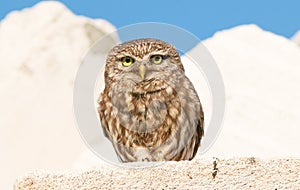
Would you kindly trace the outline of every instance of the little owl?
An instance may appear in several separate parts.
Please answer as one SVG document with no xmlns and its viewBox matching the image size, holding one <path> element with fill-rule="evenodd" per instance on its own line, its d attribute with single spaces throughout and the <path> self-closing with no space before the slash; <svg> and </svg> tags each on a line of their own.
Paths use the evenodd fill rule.
<svg viewBox="0 0 300 190">
<path fill-rule="evenodd" d="M 184 68 L 181 62 L 180 56 L 174 46 L 161 40 L 153 39 L 139 39 L 120 44 L 116 46 L 109 52 L 106 63 L 105 72 L 105 89 L 101 94 L 98 101 L 99 105 L 98 111 L 105 136 L 111 141 L 120 161 L 125 162 L 156 161 L 169 161 L 190 160 L 195 156 L 200 145 L 201 139 L 204 133 L 204 116 L 201 104 L 198 96 L 191 82 L 185 75 Z"/>
</svg>

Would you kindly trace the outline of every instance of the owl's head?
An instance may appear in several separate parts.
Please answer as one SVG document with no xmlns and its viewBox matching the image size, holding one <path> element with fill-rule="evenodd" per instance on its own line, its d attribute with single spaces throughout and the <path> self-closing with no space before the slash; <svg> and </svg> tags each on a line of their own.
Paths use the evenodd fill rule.
<svg viewBox="0 0 300 190">
<path fill-rule="evenodd" d="M 175 71 L 178 72 L 178 71 L 185 72 L 179 55 L 177 51 L 174 46 L 166 42 L 159 40 L 146 38 L 148 39 L 140 39 L 126 42 L 118 45 L 113 48 L 109 53 L 107 59 L 105 71 L 105 80 L 106 84 L 110 84 L 112 82 L 119 82 L 123 83 L 127 80 L 136 84 L 143 81 L 148 81 L 153 79 L 164 80 L 168 79 Z"/>
</svg>

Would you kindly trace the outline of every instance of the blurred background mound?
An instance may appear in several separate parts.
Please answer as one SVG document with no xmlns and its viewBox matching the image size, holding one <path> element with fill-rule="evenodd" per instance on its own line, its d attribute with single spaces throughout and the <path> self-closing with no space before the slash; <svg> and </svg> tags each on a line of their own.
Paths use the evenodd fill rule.
<svg viewBox="0 0 300 190">
<path fill-rule="evenodd" d="M 71 168 L 73 162 L 86 147 L 76 127 L 73 111 L 73 84 L 78 67 L 84 54 L 95 41 L 105 35 L 114 31 L 114 26 L 104 20 L 92 20 L 84 17 L 76 16 L 60 3 L 46 1 L 19 12 L 13 12 L 1 21 L 0 30 L 0 124 L 0 189 L 8 189 L 8 184 L 12 187 L 14 179 L 28 170 L 39 169 L 52 169 L 57 170 Z"/>
</svg>

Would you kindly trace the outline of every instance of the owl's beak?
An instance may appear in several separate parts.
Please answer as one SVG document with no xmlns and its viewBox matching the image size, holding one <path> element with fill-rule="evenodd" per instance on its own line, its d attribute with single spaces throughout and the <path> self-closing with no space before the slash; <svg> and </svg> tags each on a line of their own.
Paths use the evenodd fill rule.
<svg viewBox="0 0 300 190">
<path fill-rule="evenodd" d="M 139 73 L 142 79 L 144 79 L 147 71 L 147 67 L 144 65 L 140 65 L 139 68 Z"/>
</svg>

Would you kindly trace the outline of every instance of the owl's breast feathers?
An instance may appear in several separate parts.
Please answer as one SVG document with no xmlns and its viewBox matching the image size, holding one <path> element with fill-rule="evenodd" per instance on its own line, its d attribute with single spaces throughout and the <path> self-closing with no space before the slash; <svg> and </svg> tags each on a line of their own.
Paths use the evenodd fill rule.
<svg viewBox="0 0 300 190">
<path fill-rule="evenodd" d="M 114 105 L 110 87 L 106 87 L 101 95 L 98 109 L 103 129 L 105 134 L 112 142 L 116 149 L 119 147 L 155 149 L 157 147 L 162 146 L 170 139 L 175 139 L 180 140 L 180 132 L 178 132 L 180 128 L 190 126 L 179 126 L 180 117 L 182 113 L 182 106 L 178 92 L 165 82 L 160 80 L 150 80 L 139 83 L 131 90 L 123 93 L 118 101 L 125 101 L 124 107 L 119 107 Z M 183 148 L 180 153 L 167 160 L 177 160 L 190 159 L 194 157 L 200 144 L 203 133 L 203 125 L 204 121 L 202 108 L 200 103 L 200 114 L 196 125 L 192 136 L 185 143 L 186 148 Z"/>
<path fill-rule="evenodd" d="M 126 123 L 122 123 L 121 118 L 123 113 L 113 115 L 112 111 L 114 106 L 108 94 L 110 88 L 105 88 L 105 89 L 101 96 L 99 111 L 102 125 L 104 129 L 104 133 L 113 141 L 131 147 L 153 147 L 158 146 L 165 142 L 175 132 L 178 127 L 178 117 L 180 116 L 181 106 L 179 98 L 175 90 L 162 82 L 157 80 L 151 80 L 142 82 L 136 85 L 128 95 L 130 96 L 130 101 L 126 102 L 127 109 L 130 116 Z M 117 108 L 117 110 L 124 110 L 124 108 Z M 125 99 L 121 99 L 118 101 L 126 101 Z M 127 126 L 129 122 L 131 125 Z"/>
</svg>

